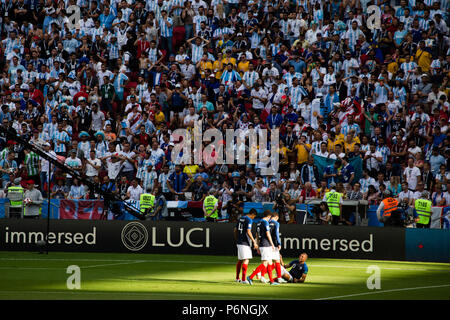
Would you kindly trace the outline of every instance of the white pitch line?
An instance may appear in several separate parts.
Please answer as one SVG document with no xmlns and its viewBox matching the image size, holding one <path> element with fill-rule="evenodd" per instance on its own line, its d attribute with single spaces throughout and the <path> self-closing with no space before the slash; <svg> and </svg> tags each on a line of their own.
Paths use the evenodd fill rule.
<svg viewBox="0 0 450 320">
<path fill-rule="evenodd" d="M 76 259 L 54 258 L 45 259 L 33 258 L 0 258 L 0 260 L 13 261 L 70 261 L 74 262 L 79 261 L 102 261 L 136 263 L 152 262 L 171 263 L 187 263 L 210 264 L 225 264 L 234 265 L 236 262 L 206 261 L 177 260 L 134 260 L 112 259 Z M 446 272 L 450 272 L 450 267 L 447 269 L 413 269 L 409 268 L 389 267 L 382 267 L 379 269 L 386 270 L 392 270 L 415 271 L 427 271 Z M 350 266 L 334 265 L 316 265 L 312 264 L 308 267 L 327 268 L 333 268 L 356 269 L 366 269 L 367 267 Z M 367 263 L 370 264 L 370 262 Z"/>
<path fill-rule="evenodd" d="M 75 290 L 59 291 L 5 291 L 0 291 L 0 295 L 11 294 L 80 294 L 103 295 L 109 295 L 113 294 L 124 295 L 136 295 L 140 296 L 157 295 L 162 296 L 166 295 L 173 296 L 180 296 L 193 298 L 194 297 L 204 297 L 209 298 L 206 300 L 214 300 L 210 297 L 227 298 L 246 299 L 283 300 L 298 300 L 296 299 L 289 299 L 272 297 L 256 296 L 245 296 L 247 295 L 240 296 L 226 295 L 204 294 L 172 293 L 146 292 L 119 292 L 115 291 L 107 292 L 96 292 Z"/>
<path fill-rule="evenodd" d="M 329 297 L 314 299 L 315 300 L 327 300 L 343 298 L 359 296 L 368 295 L 391 292 L 406 291 L 414 290 L 427 289 L 437 288 L 446 287 L 450 287 L 450 283 L 445 285 L 429 286 L 420 287 L 406 288 L 394 289 L 384 290 L 380 290 L 362 293 L 352 294 L 339 296 Z"/>
<path fill-rule="evenodd" d="M 60 270 L 65 268 L 45 267 L 17 267 L 14 266 L 10 267 L 0 267 L 1 270 Z"/>
<path fill-rule="evenodd" d="M 102 267 L 107 266 L 105 267 L 112 266 L 120 265 L 133 264 L 143 263 L 148 262 L 145 260 L 139 261 L 123 262 L 119 263 L 105 264 L 96 265 L 84 266 L 79 267 L 82 269 L 91 268 Z"/>
</svg>

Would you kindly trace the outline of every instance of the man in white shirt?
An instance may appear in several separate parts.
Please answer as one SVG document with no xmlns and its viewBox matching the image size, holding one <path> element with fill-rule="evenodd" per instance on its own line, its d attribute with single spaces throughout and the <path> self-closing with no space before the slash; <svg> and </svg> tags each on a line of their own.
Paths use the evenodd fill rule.
<svg viewBox="0 0 450 320">
<path fill-rule="evenodd" d="M 375 184 L 375 180 L 374 178 L 369 176 L 369 173 L 367 169 L 364 169 L 363 172 L 363 176 L 359 181 L 359 182 L 361 186 L 361 192 L 363 193 L 367 193 L 368 191 L 368 187 Z"/>
<path fill-rule="evenodd" d="M 128 98 L 130 98 L 130 102 L 126 105 L 125 110 L 125 114 L 127 114 L 132 111 L 133 108 L 136 104 L 137 108 L 137 111 L 142 112 L 142 109 L 140 105 L 136 100 L 136 96 L 134 95 L 132 95 Z"/>
<path fill-rule="evenodd" d="M 407 204 L 409 205 L 407 206 L 412 206 L 413 202 L 413 192 L 408 189 L 408 184 L 407 182 L 403 182 L 402 185 L 402 191 L 399 193 L 398 198 L 399 203 L 403 202 Z"/>
<path fill-rule="evenodd" d="M 119 153 L 119 157 L 121 157 L 124 161 L 123 166 L 122 175 L 126 176 L 128 181 L 132 180 L 134 176 L 134 160 L 137 156 L 134 152 L 130 150 L 130 143 L 126 141 L 123 145 L 123 150 Z"/>
<path fill-rule="evenodd" d="M 185 117 L 183 120 L 184 126 L 187 127 L 193 127 L 196 120 L 197 122 L 199 115 L 195 113 L 195 109 L 193 106 L 189 108 L 189 114 L 185 116 Z"/>
<path fill-rule="evenodd" d="M 320 152 L 318 152 L 314 153 L 318 156 L 319 156 L 323 157 L 328 158 L 329 154 L 327 150 L 327 143 L 325 142 L 321 142 L 320 147 Z"/>
<path fill-rule="evenodd" d="M 140 185 L 139 186 L 138 181 L 135 177 L 135 179 L 133 179 L 130 187 L 128 187 L 126 197 L 130 200 L 140 201 L 140 195 L 145 192 L 144 191 Z"/>
<path fill-rule="evenodd" d="M 113 143 L 109 144 L 109 150 L 101 160 L 106 161 L 107 166 L 108 178 L 114 181 L 117 177 L 119 173 L 122 164 L 125 160 L 119 157 L 119 153 L 114 150 L 114 144 Z"/>
<path fill-rule="evenodd" d="M 414 159 L 410 157 L 408 160 L 408 167 L 406 168 L 405 169 L 403 173 L 404 179 L 408 184 L 408 189 L 412 191 L 416 191 L 417 183 L 422 180 L 421 179 L 421 173 L 419 168 L 415 166 L 414 165 Z"/>
<path fill-rule="evenodd" d="M 251 96 L 253 101 L 253 108 L 255 109 L 259 109 L 259 110 L 263 109 L 265 104 L 267 101 L 267 92 L 257 83 L 255 83 L 254 87 L 251 92 Z"/>
<path fill-rule="evenodd" d="M 317 33 L 320 33 L 320 31 L 317 27 L 317 23 L 313 22 L 311 22 L 311 28 L 309 29 L 308 30 L 305 35 L 305 39 L 308 41 L 309 45 L 310 45 L 314 44 L 317 40 Z"/>
<path fill-rule="evenodd" d="M 382 161 L 382 154 L 378 151 L 376 151 L 376 147 L 374 143 L 373 142 L 370 146 L 370 150 L 368 150 L 365 154 L 364 160 L 366 160 L 366 165 L 368 170 L 372 173 L 378 172 Z"/>
<path fill-rule="evenodd" d="M 95 102 L 92 106 L 92 116 L 91 129 L 95 132 L 100 131 L 103 129 L 105 120 L 105 116 L 103 112 L 99 110 L 98 106 Z"/>
<path fill-rule="evenodd" d="M 415 141 L 413 140 L 411 140 L 410 144 L 410 148 L 408 150 L 409 155 L 415 158 L 417 154 L 422 152 L 422 149 L 418 146 L 417 146 Z"/>
<path fill-rule="evenodd" d="M 70 152 L 70 157 L 66 158 L 65 163 L 65 165 L 71 168 L 72 170 L 79 171 L 82 169 L 82 164 L 81 160 L 77 157 L 76 158 L 77 150 L 73 149 Z M 69 174 L 67 174 L 66 179 L 67 177 L 67 182 L 70 186 L 73 177 Z"/>
<path fill-rule="evenodd" d="M 98 176 L 100 168 L 101 168 L 101 163 L 100 159 L 96 158 L 96 152 L 95 150 L 91 150 L 89 159 L 86 159 L 86 176 L 92 181 L 93 181 L 93 177 Z"/>
</svg>

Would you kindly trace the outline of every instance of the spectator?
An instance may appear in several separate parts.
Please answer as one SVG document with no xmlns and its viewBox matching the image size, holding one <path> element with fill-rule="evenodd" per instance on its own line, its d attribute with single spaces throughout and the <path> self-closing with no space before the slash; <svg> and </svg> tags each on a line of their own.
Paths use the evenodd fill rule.
<svg viewBox="0 0 450 320">
<path fill-rule="evenodd" d="M 276 180 L 275 191 L 289 193 L 294 203 L 299 189 L 292 181 L 311 184 L 318 197 L 333 183 L 344 182 L 347 197 L 352 195 L 352 186 L 359 182 L 364 194 L 380 171 L 384 174 L 383 183 L 395 196 L 394 175 L 414 193 L 422 181 L 425 189 L 436 193 L 436 182 L 442 182 L 442 191 L 447 192 L 449 107 L 448 98 L 448 32 L 445 2 L 427 2 L 412 8 L 403 3 L 394 13 L 391 6 L 380 6 L 382 21 L 380 29 L 369 29 L 363 22 L 369 18 L 366 1 L 357 0 L 348 5 L 343 17 L 338 2 L 325 6 L 316 3 L 311 7 L 303 0 L 287 14 L 277 6 L 259 7 L 245 1 L 193 1 L 151 2 L 117 1 L 105 4 L 81 1 L 80 30 L 70 30 L 59 23 L 68 19 L 68 12 L 54 9 L 68 5 L 58 0 L 41 16 L 20 2 L 18 13 L 5 18 L 2 36 L 0 65 L 5 72 L 0 76 L 0 122 L 26 139 L 73 165 L 92 180 L 107 174 L 118 195 L 125 197 L 130 182 L 137 177 L 142 188 L 159 184 L 166 199 L 183 199 L 183 194 L 200 175 L 204 184 L 217 188 L 226 182 L 238 195 L 239 201 L 270 200 L 269 182 Z M 245 165 L 193 163 L 180 165 L 183 153 L 171 156 L 179 141 L 173 135 L 176 129 L 187 128 L 191 134 L 196 124 L 203 130 L 254 129 L 259 135 L 264 129 L 280 131 L 280 169 L 274 177 L 265 177 L 260 184 L 261 160 L 254 164 L 246 159 Z M 49 177 L 53 177 L 49 187 L 57 185 L 55 168 L 18 145 L 8 144 L 7 135 L 0 135 L 0 166 L 3 186 L 26 170 L 43 191 Z M 319 168 L 320 163 L 310 159 L 313 155 L 341 161 L 337 167 Z M 237 170 L 245 183 L 238 190 L 231 174 Z M 358 161 L 360 155 L 363 159 L 363 174 L 356 165 L 351 171 L 348 162 Z M 96 149 L 93 158 L 101 161 L 101 166 L 90 166 L 91 149 Z M 73 183 L 70 173 L 66 180 L 69 190 Z"/>
</svg>

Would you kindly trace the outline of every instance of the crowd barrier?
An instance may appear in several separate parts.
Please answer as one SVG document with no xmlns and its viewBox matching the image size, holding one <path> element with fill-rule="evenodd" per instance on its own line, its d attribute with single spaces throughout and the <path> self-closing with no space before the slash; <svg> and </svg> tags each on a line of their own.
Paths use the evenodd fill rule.
<svg viewBox="0 0 450 320">
<path fill-rule="evenodd" d="M 173 254 L 237 255 L 233 233 L 234 223 L 217 223 L 207 222 L 203 223 L 167 221 L 114 221 L 92 220 L 53 220 L 50 225 L 48 237 L 50 251 L 75 252 L 99 252 Z M 285 257 L 294 257 L 304 251 L 314 258 L 363 259 L 450 262 L 450 234 L 449 230 L 362 227 L 351 227 L 287 224 L 280 227 L 282 252 Z M 44 239 L 47 231 L 47 224 L 45 220 L 0 219 L 0 247 L 5 251 L 37 251 L 36 241 Z"/>
<path fill-rule="evenodd" d="M 123 220 L 128 221 L 139 220 L 124 209 L 122 215 L 115 217 L 111 214 L 104 214 L 104 203 L 100 200 L 83 200 L 51 199 L 50 214 L 50 219 L 89 220 Z M 356 225 L 360 225 L 372 227 L 380 227 L 384 225 L 378 221 L 376 213 L 378 205 L 368 205 L 363 201 L 356 201 L 344 200 L 344 207 L 350 207 L 360 219 L 356 219 Z M 201 210 L 202 206 L 202 202 L 196 201 L 168 201 L 167 204 L 170 216 L 175 217 L 177 212 L 182 212 L 193 213 L 188 216 L 187 220 L 199 222 L 205 221 Z M 450 209 L 450 205 L 446 207 L 433 207 L 430 228 L 435 229 L 450 228 L 450 217 L 446 216 Z M 308 218 L 314 219 L 313 207 L 321 201 L 316 199 L 314 200 L 309 200 L 307 204 L 296 204 L 297 214 L 296 218 L 299 224 L 304 224 Z M 258 212 L 257 219 L 261 218 L 264 211 L 273 208 L 273 202 L 256 203 L 252 202 L 245 202 L 243 208 L 244 214 L 254 209 Z M 9 201 L 7 198 L 0 198 L 0 218 L 5 218 Z M 45 199 L 42 208 L 42 218 L 46 218 L 49 211 L 47 199 Z M 127 203 L 139 210 L 139 201 L 127 200 Z M 228 217 L 223 217 L 222 222 L 226 222 Z"/>
</svg>

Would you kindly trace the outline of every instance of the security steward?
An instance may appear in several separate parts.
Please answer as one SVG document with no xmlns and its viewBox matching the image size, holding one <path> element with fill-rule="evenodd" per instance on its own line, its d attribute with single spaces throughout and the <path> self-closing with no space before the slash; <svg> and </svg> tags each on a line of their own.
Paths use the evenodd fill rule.
<svg viewBox="0 0 450 320">
<path fill-rule="evenodd" d="M 139 201 L 140 206 L 140 210 L 141 214 L 147 217 L 149 217 L 152 213 L 154 209 L 155 205 L 155 197 L 151 192 L 151 188 L 148 188 L 146 193 L 141 194 L 140 197 L 140 203 Z"/>
<path fill-rule="evenodd" d="M 421 194 L 421 198 L 415 200 L 414 207 L 415 212 L 414 213 L 416 225 L 417 228 L 429 228 L 430 226 L 430 220 L 432 212 L 431 209 L 432 205 L 432 201 L 428 199 L 428 193 L 429 192 L 425 191 Z"/>
<path fill-rule="evenodd" d="M 342 214 L 341 216 L 342 211 L 343 195 L 335 190 L 335 184 L 331 182 L 330 186 L 331 190 L 324 195 L 323 201 L 326 201 L 327 204 L 331 214 L 332 214 L 332 221 L 331 221 L 333 225 L 338 225 L 339 222 L 342 221 Z"/>
<path fill-rule="evenodd" d="M 10 200 L 10 207 L 15 208 L 21 208 L 23 205 L 23 199 L 24 189 L 21 185 L 21 177 L 14 179 L 13 183 L 15 184 L 7 188 L 7 194 L 13 193 L 17 192 L 22 194 L 22 200 Z"/>
<path fill-rule="evenodd" d="M 399 204 L 397 199 L 392 197 L 391 191 L 386 190 L 383 195 L 383 199 L 377 210 L 377 217 L 380 222 L 384 223 L 384 226 L 402 227 L 403 226 L 401 217 L 401 213 L 398 207 Z M 383 214 L 381 217 L 381 212 L 383 209 Z"/>
<path fill-rule="evenodd" d="M 208 193 L 208 196 L 204 198 L 203 205 L 203 209 L 205 220 L 211 222 L 215 222 L 218 217 L 218 200 L 214 195 L 215 191 L 214 189 L 210 189 Z"/>
</svg>

